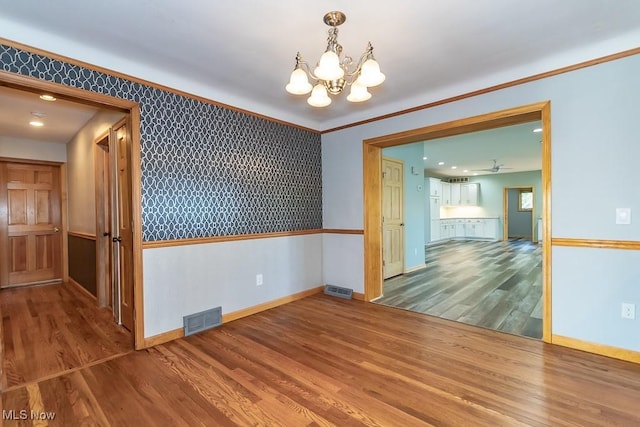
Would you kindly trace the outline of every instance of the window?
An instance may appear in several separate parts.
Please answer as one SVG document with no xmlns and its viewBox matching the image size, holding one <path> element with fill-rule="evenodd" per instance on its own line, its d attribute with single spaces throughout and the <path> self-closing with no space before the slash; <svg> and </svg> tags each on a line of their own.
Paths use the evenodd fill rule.
<svg viewBox="0 0 640 427">
<path fill-rule="evenodd" d="M 532 211 L 533 207 L 533 193 L 531 189 L 521 189 L 519 192 L 519 198 L 518 211 Z"/>
</svg>

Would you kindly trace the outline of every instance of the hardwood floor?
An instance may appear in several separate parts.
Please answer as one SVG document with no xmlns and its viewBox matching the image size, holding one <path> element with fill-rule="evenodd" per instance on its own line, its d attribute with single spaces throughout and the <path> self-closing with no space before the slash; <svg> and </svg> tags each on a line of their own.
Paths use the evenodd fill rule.
<svg viewBox="0 0 640 427">
<path fill-rule="evenodd" d="M 0 384 L 0 389 L 5 390 L 52 376 L 102 360 L 129 352 L 133 350 L 133 339 L 130 333 L 114 323 L 110 310 L 97 308 L 94 300 L 71 284 L 57 284 L 0 290 L 0 311 L 2 319 L 2 378 Z"/>
<path fill-rule="evenodd" d="M 490 242 L 482 241 L 454 241 L 428 247 L 426 251 L 426 269 L 410 274 L 398 276 L 384 281 L 384 296 L 375 302 L 383 304 L 509 333 L 540 339 L 542 335 L 542 268 L 541 245 L 518 239 L 507 241 Z"/>
<path fill-rule="evenodd" d="M 5 392 L 1 397 L 5 414 L 19 414 L 21 410 L 56 414 L 49 425 L 184 426 L 276 425 L 281 426 L 423 426 L 430 425 L 487 426 L 640 425 L 640 365 L 620 361 L 394 308 L 352 300 L 317 295 L 222 325 L 215 329 L 143 351 L 130 353 Z M 16 420 L 6 425 L 21 425 Z"/>
</svg>

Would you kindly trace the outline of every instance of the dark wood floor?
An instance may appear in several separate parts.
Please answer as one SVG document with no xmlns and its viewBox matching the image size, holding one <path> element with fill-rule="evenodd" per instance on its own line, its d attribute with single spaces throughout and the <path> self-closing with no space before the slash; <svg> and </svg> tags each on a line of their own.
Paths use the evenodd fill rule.
<svg viewBox="0 0 640 427">
<path fill-rule="evenodd" d="M 542 335 L 542 265 L 541 246 L 526 240 L 516 240 L 491 242 L 481 241 L 453 241 L 428 247 L 426 251 L 426 269 L 411 274 L 398 276 L 384 281 L 384 296 L 375 302 L 382 304 L 510 333 L 540 339 Z"/>
<path fill-rule="evenodd" d="M 45 378 L 132 351 L 133 347 L 133 336 L 125 329 L 115 324 L 110 310 L 97 308 L 94 300 L 71 284 L 58 284 L 0 290 L 0 311 L 2 319 L 2 374 L 0 384 L 0 390 L 6 390 Z"/>
<path fill-rule="evenodd" d="M 222 325 L 215 329 L 139 352 L 134 352 L 4 392 L 1 399 L 6 414 L 33 410 L 56 414 L 49 425 L 180 426 L 276 425 L 281 426 L 427 426 L 487 426 L 640 425 L 640 365 L 629 363 L 542 343 L 537 341 L 380 305 L 317 295 Z M 5 425 L 21 425 L 14 420 Z"/>
</svg>

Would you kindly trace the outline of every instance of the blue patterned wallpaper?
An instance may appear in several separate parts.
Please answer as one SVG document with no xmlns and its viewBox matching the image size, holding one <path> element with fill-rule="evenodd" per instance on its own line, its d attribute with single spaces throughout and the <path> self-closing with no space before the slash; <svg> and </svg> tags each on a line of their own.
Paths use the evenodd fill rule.
<svg viewBox="0 0 640 427">
<path fill-rule="evenodd" d="M 3 70 L 138 102 L 141 107 L 142 205 L 143 241 L 149 241 L 290 231 L 322 228 L 322 195 L 320 135 L 141 84 L 0 44 L 0 65 Z"/>
</svg>

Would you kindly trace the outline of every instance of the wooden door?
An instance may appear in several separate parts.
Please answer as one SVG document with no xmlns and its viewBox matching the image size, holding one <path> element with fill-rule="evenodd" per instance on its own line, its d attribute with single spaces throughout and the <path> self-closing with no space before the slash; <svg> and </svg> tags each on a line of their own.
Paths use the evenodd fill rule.
<svg viewBox="0 0 640 427">
<path fill-rule="evenodd" d="M 383 278 L 386 279 L 403 273 L 404 265 L 404 214 L 403 210 L 404 188 L 404 178 L 403 163 L 400 161 L 384 158 L 382 162 L 383 172 L 382 216 L 383 224 Z"/>
<path fill-rule="evenodd" d="M 132 192 L 131 173 L 131 145 L 129 125 L 126 123 L 115 129 L 115 143 L 116 173 L 115 198 L 117 215 L 113 215 L 117 220 L 114 228 L 118 234 L 113 237 L 115 260 L 117 266 L 118 292 L 120 320 L 123 326 L 132 331 L 134 318 L 133 283 L 134 278 L 133 265 L 133 241 L 131 196 Z"/>
<path fill-rule="evenodd" d="M 1 183 L 0 210 L 1 248 L 0 259 L 0 287 L 9 287 L 60 281 L 62 274 L 61 205 L 60 182 L 60 169 L 58 165 L 10 163 L 0 163 L 0 179 Z"/>
</svg>

